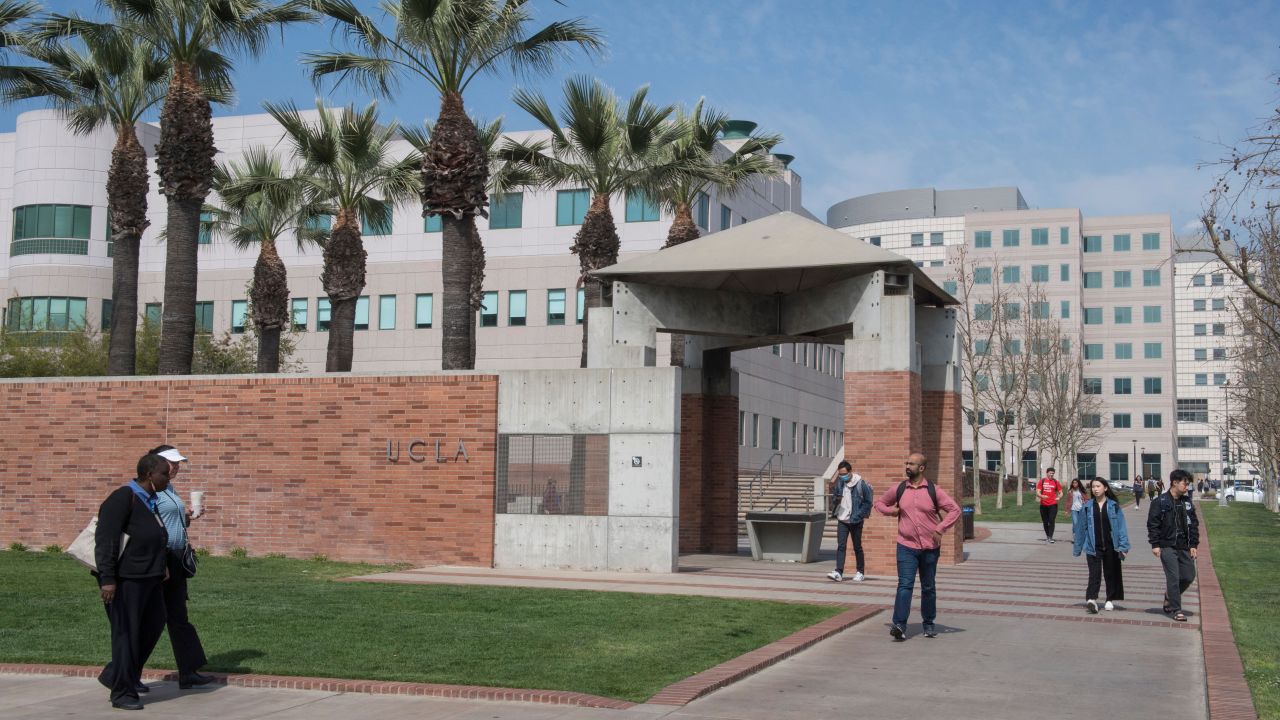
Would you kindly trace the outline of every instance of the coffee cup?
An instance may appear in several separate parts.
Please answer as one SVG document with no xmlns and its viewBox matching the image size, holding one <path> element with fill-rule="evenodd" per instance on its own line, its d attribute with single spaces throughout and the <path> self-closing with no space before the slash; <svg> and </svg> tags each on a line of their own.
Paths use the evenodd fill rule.
<svg viewBox="0 0 1280 720">
<path fill-rule="evenodd" d="M 191 503 L 191 507 L 193 515 L 198 516 L 203 513 L 203 503 L 204 491 L 191 491 L 189 495 Z"/>
</svg>

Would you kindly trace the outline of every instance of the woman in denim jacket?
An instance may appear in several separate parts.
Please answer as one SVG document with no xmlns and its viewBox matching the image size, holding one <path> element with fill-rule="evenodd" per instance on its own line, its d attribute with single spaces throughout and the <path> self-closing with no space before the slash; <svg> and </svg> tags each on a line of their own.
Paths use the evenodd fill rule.
<svg viewBox="0 0 1280 720">
<path fill-rule="evenodd" d="M 1107 592 L 1104 608 L 1109 611 L 1115 609 L 1114 601 L 1123 600 L 1122 560 L 1130 550 L 1130 545 L 1126 522 L 1114 492 L 1106 480 L 1095 477 L 1090 484 L 1092 499 L 1077 510 L 1073 519 L 1074 531 L 1073 556 L 1086 555 L 1089 572 L 1088 586 L 1086 590 L 1086 608 L 1091 615 L 1098 612 L 1097 600 L 1101 581 L 1105 577 Z"/>
</svg>

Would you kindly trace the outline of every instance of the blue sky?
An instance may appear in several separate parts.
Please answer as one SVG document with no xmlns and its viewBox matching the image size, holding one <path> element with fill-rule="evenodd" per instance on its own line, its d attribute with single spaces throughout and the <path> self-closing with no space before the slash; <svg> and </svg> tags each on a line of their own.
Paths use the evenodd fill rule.
<svg viewBox="0 0 1280 720">
<path fill-rule="evenodd" d="M 603 31 L 610 48 L 595 60 L 575 55 L 550 76 L 521 84 L 545 90 L 555 106 L 563 78 L 578 73 L 596 75 L 624 95 L 645 83 L 659 101 L 691 103 L 703 95 L 713 105 L 787 137 L 779 150 L 798 157 L 792 166 L 804 179 L 804 205 L 821 218 L 829 205 L 852 195 L 911 187 L 955 188 L 1015 184 L 1033 207 L 1081 207 L 1087 215 L 1169 212 L 1177 230 L 1192 226 L 1215 171 L 1200 164 L 1222 157 L 1222 147 L 1274 112 L 1280 99 L 1280 54 L 1273 28 L 1280 27 L 1280 2 L 840 2 L 752 0 L 564 0 L 564 7 L 543 0 L 538 9 L 545 17 L 585 16 Z M 217 114 L 257 113 L 263 100 L 292 98 L 305 107 L 318 95 L 296 60 L 299 52 L 331 45 L 327 26 L 289 30 L 283 42 L 260 59 L 238 62 L 238 100 Z M 505 118 L 508 129 L 531 129 L 535 123 L 509 101 L 514 80 L 490 76 L 471 88 L 466 101 L 472 115 Z M 438 100 L 428 88 L 409 85 L 381 103 L 385 113 L 409 124 L 437 115 Z M 369 101 L 355 89 L 324 87 L 329 102 Z M 51 0 L 48 8 L 93 13 L 90 0 Z M 10 131 L 24 105 L 0 110 L 0 131 Z"/>
</svg>

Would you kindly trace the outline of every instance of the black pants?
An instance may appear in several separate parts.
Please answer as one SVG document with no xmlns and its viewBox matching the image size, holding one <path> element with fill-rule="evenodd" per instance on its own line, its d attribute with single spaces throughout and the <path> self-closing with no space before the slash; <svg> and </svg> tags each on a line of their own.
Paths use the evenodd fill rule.
<svg viewBox="0 0 1280 720">
<path fill-rule="evenodd" d="M 1089 573 L 1086 594 L 1086 599 L 1097 599 L 1102 580 L 1105 578 L 1107 592 L 1105 597 L 1105 601 L 1116 601 L 1124 599 L 1124 594 L 1122 574 L 1122 561 L 1118 554 L 1115 550 L 1107 550 L 1094 555 L 1086 555 Z"/>
<path fill-rule="evenodd" d="M 208 662 L 196 629 L 188 619 L 187 604 L 188 598 L 187 579 L 182 573 L 179 558 L 171 553 L 169 559 L 169 579 L 163 583 L 163 599 L 167 617 L 167 628 L 178 670 L 180 676 L 189 675 L 196 672 Z"/>
<path fill-rule="evenodd" d="M 862 540 L 864 521 L 853 524 L 838 520 L 837 539 L 838 543 L 837 550 L 836 571 L 843 576 L 845 565 L 847 541 L 852 536 L 857 572 L 865 572 L 865 562 Z"/>
<path fill-rule="evenodd" d="M 115 599 L 105 606 L 111 627 L 112 659 L 99 675 L 99 681 L 111 690 L 112 702 L 124 699 L 138 700 L 136 685 L 140 680 L 142 669 L 155 646 L 165 626 L 165 612 L 161 578 L 139 580 L 117 579 Z"/>
<path fill-rule="evenodd" d="M 1168 606 L 1172 612 L 1182 611 L 1181 594 L 1186 591 L 1195 579 L 1196 575 L 1196 569 L 1195 562 L 1190 556 L 1189 550 L 1165 547 L 1161 549 L 1160 558 L 1166 580 L 1166 594 Z"/>
<path fill-rule="evenodd" d="M 1040 507 L 1040 514 L 1046 538 L 1052 539 L 1055 531 L 1057 514 L 1059 509 L 1057 504 L 1051 505 L 1042 505 Z"/>
<path fill-rule="evenodd" d="M 1142 496 L 1142 492 L 1134 492 L 1135 508 L 1140 508 L 1140 504 Z"/>
</svg>

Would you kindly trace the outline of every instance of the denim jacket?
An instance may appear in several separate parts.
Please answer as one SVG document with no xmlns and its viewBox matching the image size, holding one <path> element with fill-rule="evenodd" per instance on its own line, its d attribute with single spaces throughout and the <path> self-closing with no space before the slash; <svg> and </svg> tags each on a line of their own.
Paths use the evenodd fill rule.
<svg viewBox="0 0 1280 720">
<path fill-rule="evenodd" d="M 874 496 L 873 490 L 864 478 L 851 494 L 852 509 L 848 523 L 856 524 L 861 522 L 870 515 Z M 829 508 L 838 508 L 841 502 L 845 486 L 853 481 L 854 475 L 851 475 L 849 481 L 841 481 L 838 476 L 833 484 L 829 502 Z"/>
<path fill-rule="evenodd" d="M 1097 555 L 1095 544 L 1095 533 L 1093 506 L 1096 502 L 1091 497 L 1075 514 L 1073 556 L 1079 556 L 1082 552 L 1087 555 Z M 1116 501 L 1108 499 L 1104 505 L 1111 528 L 1111 540 L 1117 552 L 1127 553 L 1131 550 L 1125 517 Z"/>
</svg>

